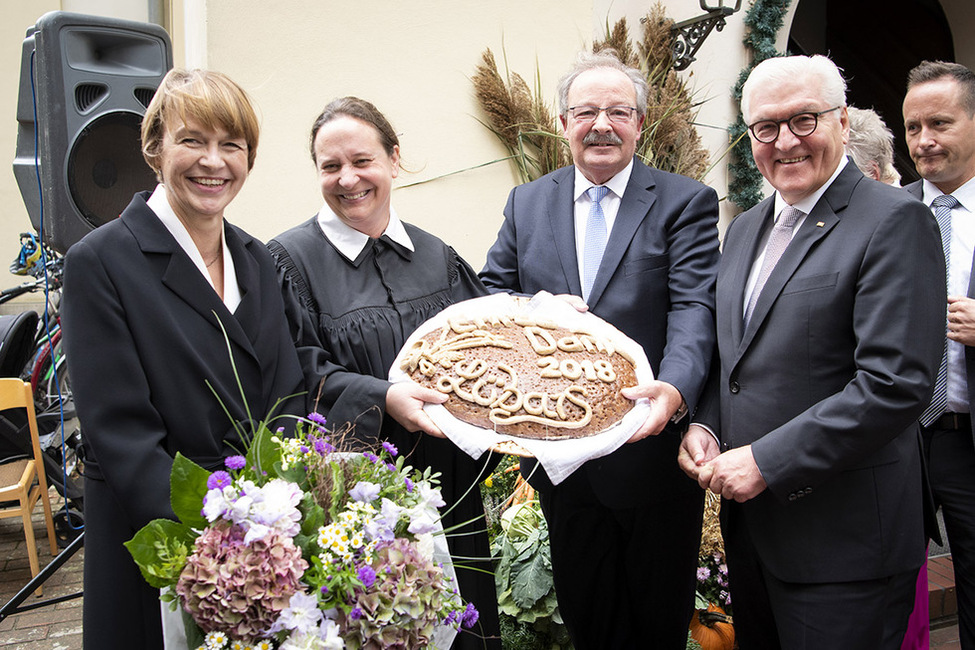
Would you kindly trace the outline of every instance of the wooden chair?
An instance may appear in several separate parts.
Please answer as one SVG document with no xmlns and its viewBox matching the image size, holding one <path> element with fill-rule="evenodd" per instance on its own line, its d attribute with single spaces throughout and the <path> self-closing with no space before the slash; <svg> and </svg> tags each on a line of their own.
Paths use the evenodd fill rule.
<svg viewBox="0 0 975 650">
<path fill-rule="evenodd" d="M 22 517 L 32 577 L 40 571 L 36 542 L 31 519 L 33 510 L 38 500 L 42 502 L 52 557 L 56 556 L 58 551 L 48 487 L 40 445 L 33 400 L 30 384 L 17 378 L 0 378 L 0 410 L 15 408 L 25 408 L 32 447 L 32 458 L 14 460 L 0 465 L 0 503 L 16 502 L 11 505 L 0 506 L 0 518 Z M 37 587 L 36 595 L 42 595 L 42 587 Z"/>
</svg>

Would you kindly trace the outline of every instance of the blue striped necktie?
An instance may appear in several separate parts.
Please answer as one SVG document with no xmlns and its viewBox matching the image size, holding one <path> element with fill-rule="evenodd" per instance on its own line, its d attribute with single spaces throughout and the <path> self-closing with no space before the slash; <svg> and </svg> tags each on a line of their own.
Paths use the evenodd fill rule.
<svg viewBox="0 0 975 650">
<path fill-rule="evenodd" d="M 920 418 L 922 426 L 928 426 L 944 413 L 946 412 L 948 403 L 947 392 L 947 352 L 948 344 L 946 336 L 941 361 L 935 383 L 934 390 L 931 402 Z M 934 199 L 932 205 L 941 235 L 946 267 L 946 277 L 949 268 L 951 231 L 951 210 L 960 205 L 959 201 L 950 194 L 944 194 Z"/>
<path fill-rule="evenodd" d="M 608 236 L 605 215 L 601 205 L 601 201 L 609 191 L 606 186 L 593 186 L 586 191 L 592 201 L 587 221 L 584 245 L 583 281 L 582 296 L 584 300 L 588 300 L 605 248 Z"/>
</svg>

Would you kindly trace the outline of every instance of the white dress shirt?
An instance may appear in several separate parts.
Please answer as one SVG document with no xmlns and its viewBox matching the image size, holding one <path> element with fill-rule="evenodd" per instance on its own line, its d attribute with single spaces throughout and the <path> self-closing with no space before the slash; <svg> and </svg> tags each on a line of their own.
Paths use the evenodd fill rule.
<svg viewBox="0 0 975 650">
<path fill-rule="evenodd" d="M 207 269 L 206 264 L 187 230 L 176 214 L 169 202 L 165 187 L 159 183 L 147 202 L 148 207 L 153 211 L 187 254 L 210 285 L 219 294 Z M 224 229 L 220 228 L 221 237 L 220 244 L 223 258 L 224 272 L 223 302 L 230 312 L 234 313 L 241 300 L 241 296 L 232 256 L 224 241 Z"/>
<path fill-rule="evenodd" d="M 326 203 L 322 207 L 318 214 L 318 224 L 324 235 L 338 250 L 341 254 L 351 261 L 356 260 L 369 241 L 370 237 L 346 224 L 336 215 Z M 414 244 L 405 229 L 395 210 L 390 205 L 390 215 L 388 224 L 383 234 L 393 241 L 405 247 L 411 251 L 415 251 Z"/>
<path fill-rule="evenodd" d="M 584 285 L 585 236 L 589 212 L 592 201 L 587 193 L 588 189 L 596 185 L 585 178 L 581 172 L 576 167 L 574 186 L 574 227 L 578 268 L 580 284 Z M 620 206 L 621 200 L 633 168 L 633 159 L 628 165 L 603 185 L 609 189 L 601 202 L 606 224 L 607 242 L 611 233 Z"/>
<path fill-rule="evenodd" d="M 792 234 L 794 236 L 816 204 L 845 167 L 848 161 L 847 157 L 843 156 L 838 166 L 826 183 L 808 196 L 791 205 L 805 214 L 796 221 L 793 227 Z M 765 257 L 768 242 L 771 232 L 771 227 L 764 233 L 759 247 L 760 251 L 753 263 L 746 285 L 744 296 L 743 309 L 747 310 L 751 295 L 757 282 Z M 788 204 L 776 190 L 775 195 L 773 213 L 773 225 L 780 218 L 782 211 Z"/>
<path fill-rule="evenodd" d="M 975 216 L 972 211 L 975 206 L 975 177 L 951 193 L 960 203 L 959 207 L 952 209 L 950 249 L 947 273 L 947 289 L 948 295 L 967 297 L 975 247 Z M 947 382 L 948 412 L 957 413 L 970 413 L 970 407 L 968 399 L 967 375 L 965 365 L 965 347 L 962 343 L 948 340 Z M 927 180 L 923 180 L 923 202 L 930 207 L 935 198 L 943 194 L 935 185 Z"/>
</svg>

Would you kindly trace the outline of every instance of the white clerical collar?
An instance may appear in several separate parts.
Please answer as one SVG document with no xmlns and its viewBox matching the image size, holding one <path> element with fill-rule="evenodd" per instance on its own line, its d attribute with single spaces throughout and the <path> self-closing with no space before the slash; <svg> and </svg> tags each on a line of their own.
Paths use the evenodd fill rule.
<svg viewBox="0 0 975 650">
<path fill-rule="evenodd" d="M 607 187 L 616 196 L 622 198 L 630 177 L 633 167 L 634 162 L 632 158 L 627 166 L 602 185 Z M 595 184 L 584 176 L 576 165 L 575 170 L 574 188 L 573 201 L 578 200 L 582 194 Z"/>
<path fill-rule="evenodd" d="M 369 241 L 369 236 L 349 226 L 339 219 L 326 203 L 322 207 L 318 215 L 317 222 L 323 233 L 334 246 L 349 260 L 356 260 Z M 412 251 L 416 250 L 413 243 L 394 208 L 390 205 L 390 215 L 389 222 L 383 234 L 393 241 Z"/>
<path fill-rule="evenodd" d="M 956 198 L 963 207 L 970 212 L 975 211 L 975 176 L 950 194 Z M 944 193 L 926 178 L 922 183 L 923 191 L 923 202 L 930 207 L 933 200 Z"/>
<path fill-rule="evenodd" d="M 183 223 L 176 214 L 169 201 L 164 185 L 159 183 L 147 201 L 147 205 L 156 215 L 209 283 L 213 286 L 213 282 L 202 256 Z M 234 312 L 241 300 L 240 288 L 237 282 L 236 272 L 232 256 L 224 240 L 224 228 L 220 227 L 220 243 L 223 259 L 224 276 L 223 301 L 230 311 Z"/>
<path fill-rule="evenodd" d="M 823 195 L 836 179 L 848 163 L 847 155 L 843 155 L 836 169 L 826 183 L 825 183 L 813 193 L 791 205 L 805 214 L 809 214 Z M 773 214 L 775 219 L 788 204 L 781 196 L 777 190 L 775 193 L 775 210 Z"/>
</svg>

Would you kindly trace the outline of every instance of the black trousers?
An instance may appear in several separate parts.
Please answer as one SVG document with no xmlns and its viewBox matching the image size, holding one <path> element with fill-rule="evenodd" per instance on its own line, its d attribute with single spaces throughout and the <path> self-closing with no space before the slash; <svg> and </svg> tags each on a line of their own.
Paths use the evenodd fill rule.
<svg viewBox="0 0 975 650">
<path fill-rule="evenodd" d="M 602 504 L 593 493 L 586 471 L 575 472 L 559 485 L 540 491 L 540 501 L 549 527 L 553 573 L 560 611 L 576 650 L 638 649 L 645 650 L 683 650 L 686 646 L 688 627 L 693 610 L 703 505 L 703 491 L 652 502 L 637 508 L 615 509 Z"/>
<path fill-rule="evenodd" d="M 941 508 L 952 556 L 954 567 L 958 607 L 959 637 L 962 650 L 975 650 L 975 449 L 971 431 L 963 430 L 950 431 L 934 429 L 924 429 L 922 435 L 930 482 L 936 505 Z"/>
<path fill-rule="evenodd" d="M 723 500 L 722 505 L 722 530 L 726 550 L 736 638 L 740 650 L 900 650 L 914 603 L 917 569 L 873 580 L 826 583 L 791 583 L 776 578 L 763 565 L 755 550 L 739 504 Z"/>
</svg>

